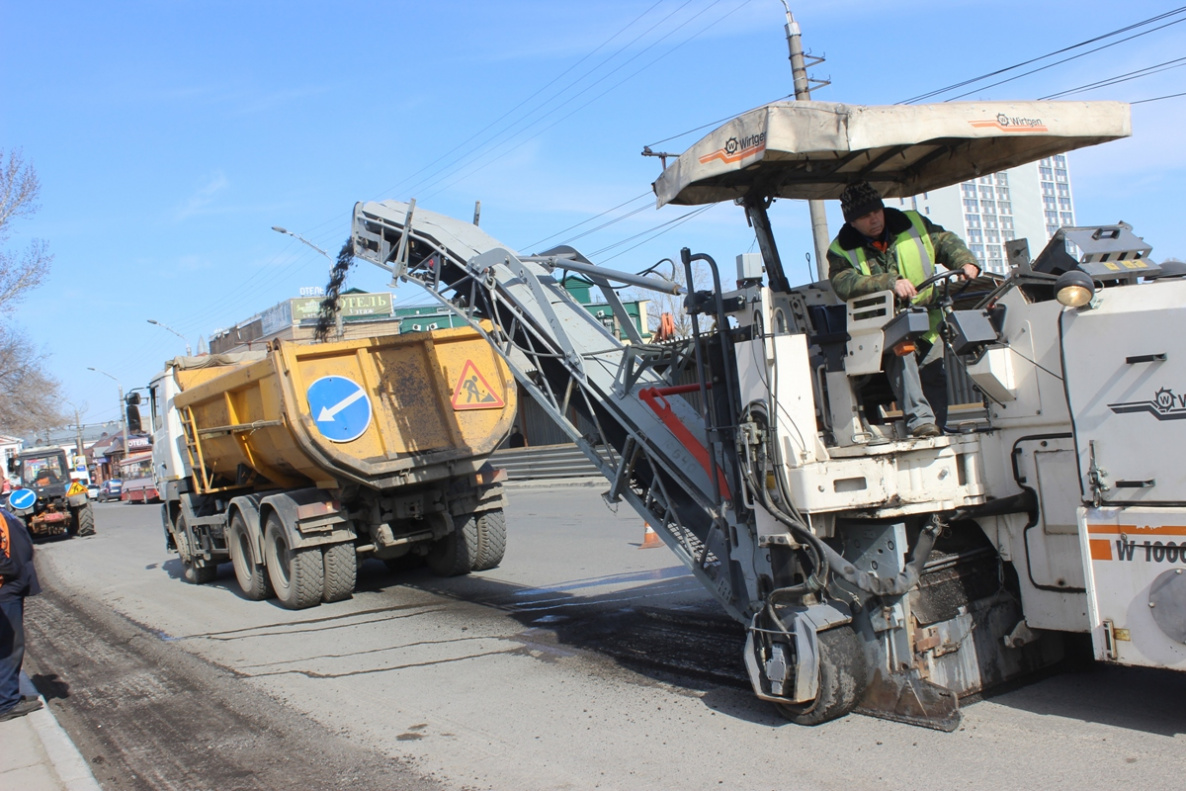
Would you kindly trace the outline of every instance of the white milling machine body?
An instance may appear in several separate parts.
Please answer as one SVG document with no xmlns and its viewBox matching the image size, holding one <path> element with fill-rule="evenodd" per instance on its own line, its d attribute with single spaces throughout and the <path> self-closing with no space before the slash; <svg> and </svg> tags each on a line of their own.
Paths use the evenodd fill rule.
<svg viewBox="0 0 1186 791">
<path fill-rule="evenodd" d="M 1186 425 L 1186 369 L 1168 341 L 1186 334 L 1186 281 L 1148 260 L 1148 249 L 1122 225 L 1063 230 L 1032 263 L 1023 244 L 1015 245 L 1012 275 L 945 301 L 948 366 L 964 365 L 985 400 L 979 415 L 938 438 L 914 439 L 861 393 L 895 340 L 926 329 L 925 311 L 897 309 L 889 292 L 840 304 L 825 283 L 789 287 L 765 209 L 774 198 L 834 199 L 848 182 L 866 178 L 888 197 L 911 195 L 1129 133 L 1128 106 L 1113 103 L 973 103 L 881 108 L 798 101 L 771 105 L 740 116 L 707 136 L 666 169 L 654 186 L 660 204 L 737 201 L 755 229 L 762 261 L 739 255 L 738 289 L 725 292 L 713 259 L 681 251 L 689 283 L 694 262 L 703 260 L 714 277 L 710 289 L 689 294 L 685 306 L 714 328 L 671 343 L 645 343 L 613 290 L 628 285 L 678 294 L 679 285 L 653 275 L 634 275 L 598 267 L 567 246 L 528 256 L 507 249 L 475 225 L 397 202 L 357 204 L 351 233 L 356 255 L 424 288 L 488 336 L 523 386 L 609 479 L 608 502 L 628 501 L 748 633 L 744 659 L 755 691 L 797 723 L 820 723 L 854 710 L 950 731 L 959 723 L 958 699 L 1059 660 L 1065 635 L 1091 633 L 1097 658 L 1129 664 L 1186 668 L 1186 478 L 1172 462 Z M 560 286 L 564 273 L 577 273 L 599 285 L 629 337 L 619 340 Z M 1054 298 L 1068 284 L 1081 296 L 1070 308 Z M 1065 239 L 1078 243 L 1079 261 L 1065 253 Z"/>
</svg>

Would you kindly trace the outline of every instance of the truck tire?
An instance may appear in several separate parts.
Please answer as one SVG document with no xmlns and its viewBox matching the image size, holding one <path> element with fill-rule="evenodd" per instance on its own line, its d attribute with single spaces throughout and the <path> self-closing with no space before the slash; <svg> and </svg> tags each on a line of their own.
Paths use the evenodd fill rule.
<svg viewBox="0 0 1186 791">
<path fill-rule="evenodd" d="M 443 538 L 433 543 L 426 557 L 426 562 L 430 570 L 438 576 L 448 577 L 466 574 L 475 568 L 478 546 L 478 521 L 472 513 L 454 518 L 455 529 Z"/>
<path fill-rule="evenodd" d="M 323 571 L 324 578 L 322 596 L 322 601 L 328 603 L 339 601 L 351 598 L 356 585 L 357 567 L 357 555 L 353 542 L 346 542 L 326 546 L 322 548 Z"/>
<path fill-rule="evenodd" d="M 483 571 L 495 568 L 500 564 L 505 554 L 506 542 L 506 523 L 505 514 L 502 508 L 482 513 L 477 520 L 477 548 L 473 571 Z"/>
<path fill-rule="evenodd" d="M 250 600 L 257 601 L 266 599 L 274 595 L 267 572 L 260 561 L 254 554 L 254 545 L 245 522 L 240 514 L 236 513 L 230 521 L 227 538 L 228 548 L 237 581 L 245 597 Z"/>
<path fill-rule="evenodd" d="M 850 625 L 833 628 L 818 634 L 818 644 L 820 668 L 819 693 L 815 701 L 805 705 L 776 704 L 783 716 L 798 725 L 818 725 L 848 714 L 864 696 L 871 679 L 870 663 L 862 639 Z"/>
<path fill-rule="evenodd" d="M 96 531 L 95 526 L 93 507 L 90 503 L 78 509 L 75 514 L 76 535 L 82 537 L 94 535 Z"/>
<path fill-rule="evenodd" d="M 265 532 L 265 556 L 268 575 L 278 599 L 285 608 L 294 610 L 307 608 L 319 604 L 323 595 L 324 575 L 321 548 L 316 546 L 293 550 L 289 546 L 287 537 L 279 516 L 273 512 L 268 515 Z"/>
<path fill-rule="evenodd" d="M 206 584 L 214 580 L 217 575 L 217 565 L 212 563 L 207 564 L 204 559 L 195 557 L 193 549 L 193 535 L 186 524 L 184 515 L 179 514 L 175 522 L 174 541 L 176 545 L 184 567 L 183 578 L 191 584 Z"/>
</svg>

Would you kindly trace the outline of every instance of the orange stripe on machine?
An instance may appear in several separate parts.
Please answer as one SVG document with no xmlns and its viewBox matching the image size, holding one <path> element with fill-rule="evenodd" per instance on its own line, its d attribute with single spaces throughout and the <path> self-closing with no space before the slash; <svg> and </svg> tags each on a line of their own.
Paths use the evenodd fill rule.
<svg viewBox="0 0 1186 791">
<path fill-rule="evenodd" d="M 1153 535 L 1169 535 L 1186 536 L 1186 525 L 1157 525 L 1087 524 L 1088 533 L 1092 535 L 1125 535 L 1130 536 Z"/>
</svg>

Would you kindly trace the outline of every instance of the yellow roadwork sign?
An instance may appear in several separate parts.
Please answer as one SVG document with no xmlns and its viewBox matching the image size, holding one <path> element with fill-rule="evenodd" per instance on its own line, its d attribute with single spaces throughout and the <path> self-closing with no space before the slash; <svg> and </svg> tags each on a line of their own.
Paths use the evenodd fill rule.
<svg viewBox="0 0 1186 791">
<path fill-rule="evenodd" d="M 467 360 L 457 383 L 453 389 L 452 404 L 453 410 L 485 409 L 502 408 L 506 405 L 504 399 L 496 394 L 494 389 L 479 371 L 472 360 Z"/>
</svg>

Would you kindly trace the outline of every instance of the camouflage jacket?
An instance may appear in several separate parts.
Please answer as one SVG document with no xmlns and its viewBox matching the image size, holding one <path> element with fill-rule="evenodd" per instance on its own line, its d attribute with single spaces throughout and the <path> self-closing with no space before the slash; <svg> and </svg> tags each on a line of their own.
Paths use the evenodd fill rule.
<svg viewBox="0 0 1186 791">
<path fill-rule="evenodd" d="M 846 222 L 834 242 L 844 250 L 854 250 L 864 246 L 870 275 L 866 275 L 852 265 L 849 259 L 828 250 L 829 278 L 835 293 L 842 300 L 891 289 L 899 278 L 897 257 L 892 243 L 884 253 L 873 247 L 868 239 Z M 920 215 L 921 220 L 927 231 L 934 249 L 934 263 L 953 271 L 969 263 L 980 268 L 975 257 L 959 237 Z M 912 224 L 906 213 L 885 207 L 886 238 L 891 240 L 910 229 Z"/>
</svg>

